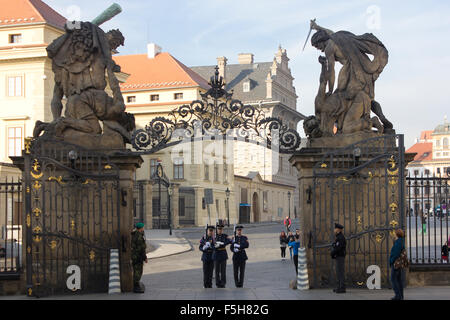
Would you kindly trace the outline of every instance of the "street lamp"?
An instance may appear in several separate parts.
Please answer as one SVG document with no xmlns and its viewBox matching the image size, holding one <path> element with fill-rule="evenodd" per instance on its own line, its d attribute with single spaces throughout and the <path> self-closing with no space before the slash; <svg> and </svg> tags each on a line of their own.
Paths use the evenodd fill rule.
<svg viewBox="0 0 450 320">
<path fill-rule="evenodd" d="M 289 190 L 287 194 L 288 195 L 288 199 L 289 213 L 289 220 L 290 218 L 291 211 L 290 208 L 290 203 L 291 193 Z"/>
<path fill-rule="evenodd" d="M 171 216 L 171 197 L 173 193 L 173 189 L 170 183 L 168 187 L 167 186 L 168 198 L 168 209 L 169 227 L 169 234 L 171 237 L 172 233 Z"/>
<path fill-rule="evenodd" d="M 229 228 L 229 223 L 230 219 L 229 214 L 229 203 L 230 191 L 228 187 L 227 187 L 226 191 L 225 191 L 227 199 L 227 225 Z"/>
</svg>

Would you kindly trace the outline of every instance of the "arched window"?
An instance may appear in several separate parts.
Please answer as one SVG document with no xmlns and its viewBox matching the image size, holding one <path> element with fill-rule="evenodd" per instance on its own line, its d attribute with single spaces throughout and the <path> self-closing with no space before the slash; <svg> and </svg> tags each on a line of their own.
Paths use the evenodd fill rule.
<svg viewBox="0 0 450 320">
<path fill-rule="evenodd" d="M 448 138 L 444 138 L 443 141 L 443 147 L 446 149 L 448 149 L 449 145 Z"/>
</svg>

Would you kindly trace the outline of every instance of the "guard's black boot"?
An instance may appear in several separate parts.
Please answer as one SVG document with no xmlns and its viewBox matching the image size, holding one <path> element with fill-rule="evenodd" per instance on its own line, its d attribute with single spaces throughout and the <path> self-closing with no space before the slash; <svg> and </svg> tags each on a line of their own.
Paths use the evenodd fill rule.
<svg viewBox="0 0 450 320">
<path fill-rule="evenodd" d="M 134 285 L 133 292 L 136 293 L 144 293 L 145 291 L 145 286 L 142 285 L 142 287 L 140 283 L 135 283 Z"/>
</svg>

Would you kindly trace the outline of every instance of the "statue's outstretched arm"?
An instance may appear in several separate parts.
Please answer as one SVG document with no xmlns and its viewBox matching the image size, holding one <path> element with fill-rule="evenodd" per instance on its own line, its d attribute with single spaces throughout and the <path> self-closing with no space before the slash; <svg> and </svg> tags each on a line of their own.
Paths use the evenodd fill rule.
<svg viewBox="0 0 450 320">
<path fill-rule="evenodd" d="M 316 24 L 315 20 L 311 20 L 310 24 L 310 28 L 318 31 L 320 30 L 324 31 L 329 35 L 334 34 L 334 32 L 333 31 L 322 27 Z"/>
<path fill-rule="evenodd" d="M 325 52 L 327 55 L 328 67 L 328 74 L 327 76 L 328 80 L 329 90 L 328 94 L 332 94 L 334 90 L 335 80 L 335 61 L 334 54 L 328 54 Z"/>
</svg>

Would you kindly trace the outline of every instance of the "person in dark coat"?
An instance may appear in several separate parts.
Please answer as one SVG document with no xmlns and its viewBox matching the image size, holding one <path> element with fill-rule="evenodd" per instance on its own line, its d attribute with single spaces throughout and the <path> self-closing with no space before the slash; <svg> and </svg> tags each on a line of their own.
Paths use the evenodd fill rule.
<svg viewBox="0 0 450 320">
<path fill-rule="evenodd" d="M 207 226 L 206 236 L 205 234 L 200 241 L 199 250 L 203 252 L 201 259 L 203 263 L 203 276 L 204 288 L 212 288 L 212 279 L 214 268 L 213 252 L 215 243 L 214 238 L 214 226 Z"/>
<path fill-rule="evenodd" d="M 226 284 L 226 267 L 228 256 L 226 250 L 226 246 L 232 242 L 228 235 L 223 233 L 224 225 L 221 224 L 216 226 L 217 228 L 217 234 L 215 239 L 215 243 L 213 255 L 214 265 L 215 270 L 216 286 L 218 288 L 225 288 Z"/>
<path fill-rule="evenodd" d="M 345 237 L 342 232 L 344 227 L 336 222 L 334 231 L 335 233 L 335 241 L 332 245 L 331 257 L 336 260 L 336 270 L 337 284 L 337 288 L 332 291 L 339 293 L 346 293 L 345 284 L 345 265 L 346 245 L 346 241 Z"/>
<path fill-rule="evenodd" d="M 244 279 L 245 272 L 246 260 L 248 260 L 245 249 L 249 247 L 248 238 L 242 234 L 243 226 L 239 225 L 236 228 L 236 234 L 229 249 L 233 252 L 233 263 L 235 286 L 239 288 L 243 287 Z"/>
<path fill-rule="evenodd" d="M 286 253 L 286 249 L 288 242 L 288 241 L 287 237 L 284 231 L 282 231 L 279 237 L 281 253 L 281 259 L 284 260 L 285 260 Z"/>
<path fill-rule="evenodd" d="M 402 251 L 405 247 L 404 240 L 404 232 L 400 229 L 395 230 L 396 239 L 390 253 L 391 280 L 392 285 L 395 295 L 391 300 L 404 300 L 403 291 L 403 268 L 395 269 L 394 264 L 396 260 L 400 257 Z"/>
</svg>

